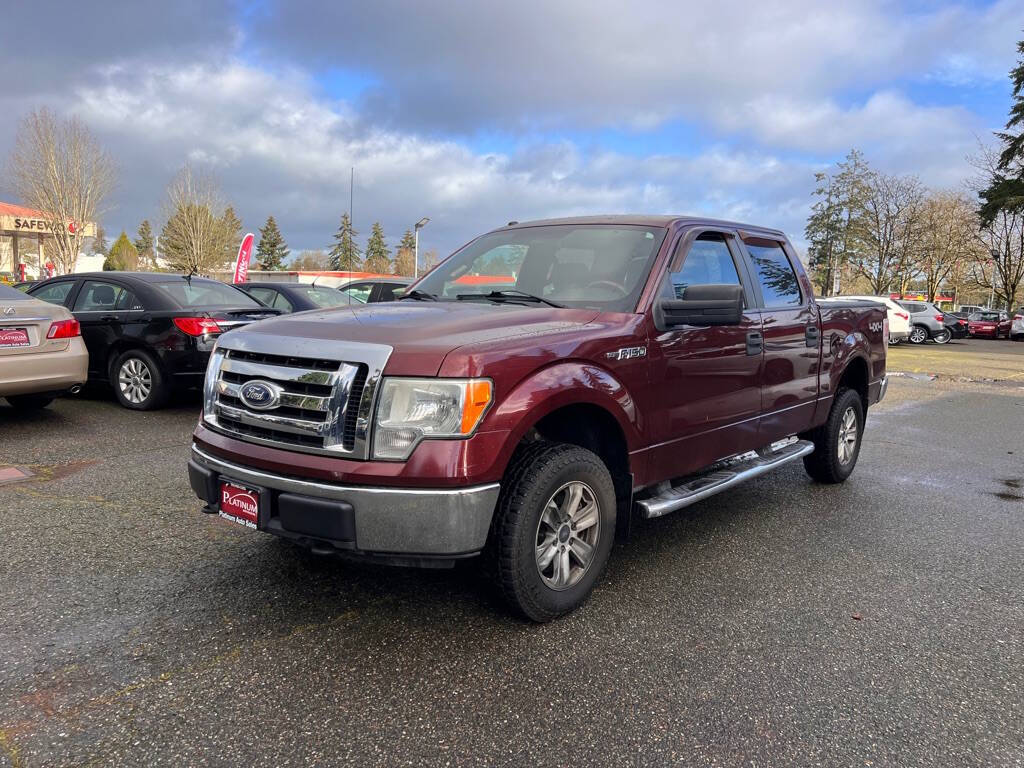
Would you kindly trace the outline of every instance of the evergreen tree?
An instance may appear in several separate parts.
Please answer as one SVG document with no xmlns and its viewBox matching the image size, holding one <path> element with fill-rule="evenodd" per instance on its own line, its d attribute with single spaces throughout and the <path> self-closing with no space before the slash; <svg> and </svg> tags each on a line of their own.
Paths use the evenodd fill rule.
<svg viewBox="0 0 1024 768">
<path fill-rule="evenodd" d="M 289 251 L 280 232 L 273 216 L 269 216 L 264 226 L 260 230 L 260 238 L 256 253 L 257 262 L 259 269 L 274 271 L 283 269 L 285 261 L 289 255 Z"/>
<path fill-rule="evenodd" d="M 102 267 L 104 271 L 126 271 L 135 270 L 138 266 L 139 255 L 135 246 L 123 230 L 111 248 L 109 254 L 105 260 Z"/>
<path fill-rule="evenodd" d="M 360 252 L 355 240 L 357 234 L 347 213 L 341 216 L 341 222 L 338 230 L 333 237 L 336 242 L 329 251 L 329 269 L 337 271 L 357 271 L 361 269 Z"/>
<path fill-rule="evenodd" d="M 139 266 L 144 269 L 156 269 L 156 264 L 155 255 L 154 238 L 151 226 L 148 220 L 143 220 L 138 229 L 137 236 L 134 244 L 138 254 L 138 258 Z"/>
<path fill-rule="evenodd" d="M 105 237 L 105 232 L 101 224 L 97 224 L 96 229 L 96 234 L 92 243 L 92 253 L 98 255 L 106 255 L 108 251 L 108 247 Z"/>
<path fill-rule="evenodd" d="M 996 133 L 1003 143 L 1004 147 L 999 159 L 999 169 L 1003 171 L 1013 168 L 1019 180 L 1024 174 L 1024 130 L 1016 134 L 1010 133 L 1013 129 L 1024 125 L 1024 41 L 1018 41 L 1017 48 L 1019 56 L 1016 66 L 1009 73 L 1013 88 L 1012 92 L 1013 100 L 1005 132 Z"/>
<path fill-rule="evenodd" d="M 404 234 L 396 252 L 394 268 L 395 275 L 408 276 L 412 277 L 415 273 L 416 244 L 414 235 L 411 230 L 407 230 Z"/>
<path fill-rule="evenodd" d="M 223 232 L 224 264 L 234 265 L 242 237 L 242 223 L 236 214 L 232 206 L 227 206 L 220 220 Z"/>
<path fill-rule="evenodd" d="M 386 244 L 384 234 L 380 222 L 374 222 L 366 249 L 366 259 L 364 265 L 366 271 L 379 274 L 388 274 L 391 270 L 391 254 Z"/>
</svg>

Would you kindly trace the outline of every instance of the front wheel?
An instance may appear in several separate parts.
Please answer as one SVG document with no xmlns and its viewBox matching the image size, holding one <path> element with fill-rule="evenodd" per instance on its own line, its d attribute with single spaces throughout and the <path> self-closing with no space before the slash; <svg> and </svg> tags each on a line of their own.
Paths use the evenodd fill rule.
<svg viewBox="0 0 1024 768">
<path fill-rule="evenodd" d="M 908 339 L 912 344 L 923 344 L 929 339 L 929 331 L 923 326 L 913 326 L 910 332 Z"/>
<path fill-rule="evenodd" d="M 616 518 L 616 499 L 611 475 L 602 460 L 591 451 L 572 445 L 538 442 L 521 447 L 513 458 L 502 484 L 490 546 L 497 581 L 507 602 L 515 612 L 535 622 L 546 622 L 574 609 L 586 600 L 607 562 L 614 538 Z"/>
<path fill-rule="evenodd" d="M 952 336 L 951 331 L 947 328 L 945 328 L 941 331 L 940 331 L 933 336 L 933 341 L 938 344 L 945 344 L 949 342 Z"/>
<path fill-rule="evenodd" d="M 815 452 L 803 458 L 806 472 L 816 481 L 831 484 L 841 483 L 847 479 L 855 467 L 858 459 L 865 420 L 864 408 L 860 395 L 855 390 L 843 388 L 837 392 L 826 423 L 803 436 L 815 444 Z"/>
</svg>

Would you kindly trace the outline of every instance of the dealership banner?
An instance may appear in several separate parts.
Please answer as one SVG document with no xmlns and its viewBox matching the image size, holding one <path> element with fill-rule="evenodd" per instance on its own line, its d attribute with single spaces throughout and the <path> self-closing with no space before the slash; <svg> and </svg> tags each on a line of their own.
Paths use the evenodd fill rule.
<svg viewBox="0 0 1024 768">
<path fill-rule="evenodd" d="M 238 253 L 234 275 L 233 283 L 237 284 L 246 282 L 254 243 L 254 233 L 247 233 L 242 241 Z"/>
</svg>

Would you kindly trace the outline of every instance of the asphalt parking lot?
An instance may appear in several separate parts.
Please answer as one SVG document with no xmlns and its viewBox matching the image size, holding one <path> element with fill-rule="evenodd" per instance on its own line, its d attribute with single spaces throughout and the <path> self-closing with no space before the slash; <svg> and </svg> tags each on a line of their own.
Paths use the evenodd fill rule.
<svg viewBox="0 0 1024 768">
<path fill-rule="evenodd" d="M 75 765 L 829 765 L 1023 765 L 1024 744 L 1024 386 L 964 383 L 942 376 L 936 381 L 894 379 L 887 400 L 872 412 L 858 470 L 844 487 L 819 487 L 793 466 L 674 515 L 638 525 L 631 541 L 616 548 L 608 571 L 584 609 L 546 626 L 509 619 L 474 567 L 425 572 L 362 566 L 318 558 L 277 540 L 199 513 L 183 470 L 198 403 L 190 399 L 157 413 L 131 413 L 102 398 L 60 400 L 42 415 L 20 416 L 0 405 L 0 465 L 22 465 L 34 478 L 0 487 L 0 766 Z M 960 351 L 986 344 L 1024 352 L 1024 344 L 968 342 L 939 349 L 899 349 L 899 357 Z"/>
</svg>

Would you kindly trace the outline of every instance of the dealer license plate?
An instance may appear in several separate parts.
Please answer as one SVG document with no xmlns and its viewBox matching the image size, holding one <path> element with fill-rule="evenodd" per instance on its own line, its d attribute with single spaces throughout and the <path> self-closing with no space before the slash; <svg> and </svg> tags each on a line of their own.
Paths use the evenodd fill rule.
<svg viewBox="0 0 1024 768">
<path fill-rule="evenodd" d="M 244 487 L 228 481 L 221 481 L 220 489 L 219 515 L 226 519 L 253 529 L 257 529 L 260 492 L 256 490 Z"/>
<path fill-rule="evenodd" d="M 31 345 L 30 339 L 26 328 L 0 328 L 0 347 L 26 347 Z"/>
</svg>

